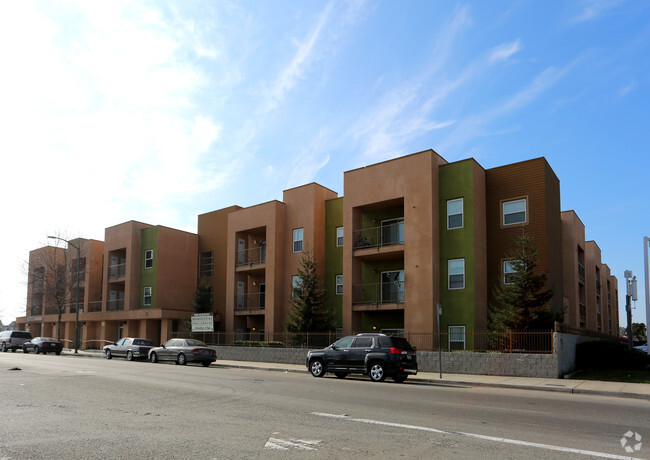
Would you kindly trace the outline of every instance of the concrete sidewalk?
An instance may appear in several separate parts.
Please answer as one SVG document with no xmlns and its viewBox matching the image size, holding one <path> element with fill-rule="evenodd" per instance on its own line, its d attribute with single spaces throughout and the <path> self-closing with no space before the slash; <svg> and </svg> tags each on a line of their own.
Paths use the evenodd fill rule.
<svg viewBox="0 0 650 460">
<path fill-rule="evenodd" d="M 475 387 L 489 387 L 559 392 L 577 394 L 596 395 L 650 400 L 650 384 L 645 384 L 601 381 L 518 377 L 462 374 L 448 374 L 443 372 L 441 380 L 440 373 L 420 372 L 415 376 L 409 376 L 408 381 L 424 383 L 435 385 L 451 385 Z M 220 367 L 262 370 L 284 372 L 309 373 L 305 365 L 243 361 L 227 361 L 218 359 L 213 366 Z M 80 350 L 77 356 L 96 357 L 104 357 L 103 352 L 99 350 Z M 74 355 L 73 351 L 65 349 L 66 353 Z"/>
</svg>

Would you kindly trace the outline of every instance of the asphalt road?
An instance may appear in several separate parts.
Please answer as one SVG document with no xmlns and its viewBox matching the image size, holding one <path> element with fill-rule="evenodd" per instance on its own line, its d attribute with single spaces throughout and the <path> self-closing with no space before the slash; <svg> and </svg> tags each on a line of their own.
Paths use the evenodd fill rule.
<svg viewBox="0 0 650 460">
<path fill-rule="evenodd" d="M 650 401 L 546 392 L 415 383 L 373 383 L 363 377 L 341 380 L 331 377 L 317 379 L 305 374 L 188 365 L 160 364 L 50 355 L 45 356 L 19 353 L 0 353 L 0 383 L 3 402 L 0 429 L 0 459 L 47 458 L 359 458 L 382 456 L 409 458 L 622 458 L 628 456 L 650 459 Z M 620 441 L 628 431 L 641 435 L 641 441 L 625 438 L 627 446 L 641 448 L 627 454 Z"/>
</svg>

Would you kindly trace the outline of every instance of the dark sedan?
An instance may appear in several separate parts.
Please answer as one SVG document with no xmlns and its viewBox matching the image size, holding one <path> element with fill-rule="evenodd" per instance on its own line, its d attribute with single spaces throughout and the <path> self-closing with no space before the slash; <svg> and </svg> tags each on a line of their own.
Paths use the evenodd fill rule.
<svg viewBox="0 0 650 460">
<path fill-rule="evenodd" d="M 22 348 L 24 353 L 28 353 L 32 351 L 36 354 L 42 353 L 45 354 L 48 352 L 53 352 L 57 355 L 61 354 L 63 347 L 62 342 L 54 338 L 48 337 L 34 337 L 31 341 L 24 343 Z"/>
<path fill-rule="evenodd" d="M 161 347 L 153 348 L 149 353 L 149 360 L 154 363 L 165 360 L 177 362 L 176 364 L 184 365 L 188 362 L 200 362 L 204 367 L 208 367 L 209 365 L 217 360 L 216 351 L 208 347 L 204 342 L 193 339 L 182 339 L 177 338 L 166 341 Z"/>
<path fill-rule="evenodd" d="M 150 340 L 142 338 L 132 338 L 128 337 L 121 339 L 114 344 L 108 345 L 103 348 L 106 358 L 109 359 L 113 357 L 124 357 L 128 360 L 131 361 L 135 359 L 147 359 L 149 351 L 156 345 Z"/>
</svg>

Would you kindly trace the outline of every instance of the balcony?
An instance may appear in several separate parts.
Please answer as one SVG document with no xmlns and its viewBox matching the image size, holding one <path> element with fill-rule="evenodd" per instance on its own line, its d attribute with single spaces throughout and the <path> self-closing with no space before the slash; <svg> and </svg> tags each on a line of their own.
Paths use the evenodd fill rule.
<svg viewBox="0 0 650 460">
<path fill-rule="evenodd" d="M 102 310 L 102 302 L 100 301 L 90 301 L 92 302 L 88 302 L 88 312 L 101 312 Z"/>
<path fill-rule="evenodd" d="M 108 300 L 107 303 L 107 311 L 113 311 L 124 310 L 124 299 L 116 299 L 114 300 Z"/>
<path fill-rule="evenodd" d="M 362 258 L 365 260 L 384 260 L 399 257 L 403 257 L 404 249 L 404 223 L 403 219 L 396 219 L 386 222 L 378 227 L 372 227 L 359 230 L 353 231 L 353 244 L 354 256 Z"/>
<path fill-rule="evenodd" d="M 265 309 L 265 293 L 248 293 L 244 294 L 237 294 L 235 297 L 235 314 L 239 315 L 246 314 L 264 314 L 263 310 Z"/>
<path fill-rule="evenodd" d="M 109 265 L 108 270 L 108 277 L 109 281 L 115 281 L 119 280 L 124 279 L 126 270 L 126 263 L 121 264 Z"/>
<path fill-rule="evenodd" d="M 237 271 L 259 270 L 263 269 L 266 261 L 266 246 L 260 246 L 260 247 L 238 250 L 236 252 L 236 267 Z"/>
<path fill-rule="evenodd" d="M 405 281 L 393 281 L 391 282 L 365 284 L 352 285 L 352 305 L 354 311 L 396 310 L 403 310 L 405 299 Z"/>
<path fill-rule="evenodd" d="M 586 283 L 585 282 L 585 268 L 583 264 L 579 263 L 578 264 L 578 274 L 579 282 L 582 284 Z"/>
</svg>

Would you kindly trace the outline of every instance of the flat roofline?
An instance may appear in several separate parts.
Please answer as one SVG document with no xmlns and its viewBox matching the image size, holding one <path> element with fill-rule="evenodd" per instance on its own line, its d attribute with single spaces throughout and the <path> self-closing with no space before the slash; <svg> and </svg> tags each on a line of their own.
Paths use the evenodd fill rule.
<svg viewBox="0 0 650 460">
<path fill-rule="evenodd" d="M 475 159 L 475 158 L 472 157 L 464 159 L 458 160 L 451 162 L 447 162 L 447 163 L 440 166 L 441 167 L 452 165 L 468 161 L 472 161 L 484 171 L 486 171 L 484 167 Z"/>
<path fill-rule="evenodd" d="M 155 226 L 154 225 L 146 223 L 139 221 L 133 220 L 129 220 L 124 222 L 110 226 L 105 228 L 105 230 L 116 227 L 121 226 L 127 224 L 139 224 L 151 227 Z"/>
<path fill-rule="evenodd" d="M 395 161 L 397 161 L 413 156 L 420 155 L 426 153 L 430 153 L 434 154 L 441 159 L 448 163 L 446 159 L 445 159 L 433 149 L 425 150 L 386 160 L 357 168 L 346 171 L 344 171 L 344 174 L 357 171 L 376 166 Z"/>
<path fill-rule="evenodd" d="M 330 191 L 337 194 L 338 196 L 338 192 L 335 191 L 316 182 L 311 182 L 305 184 L 293 187 L 283 190 L 283 194 L 285 192 L 294 190 L 299 188 L 306 187 L 311 185 L 315 185 L 319 187 Z"/>
<path fill-rule="evenodd" d="M 245 209 L 241 206 L 237 205 L 233 205 L 226 207 L 198 214 L 197 217 L 203 216 L 209 214 L 226 211 L 229 210 L 228 212 L 233 212 L 241 209 Z"/>
<path fill-rule="evenodd" d="M 584 228 L 585 224 L 584 223 L 579 216 L 576 211 L 572 210 L 567 210 L 565 211 L 561 211 L 561 214 L 569 213 L 573 213 L 574 215 L 582 225 Z"/>
</svg>

